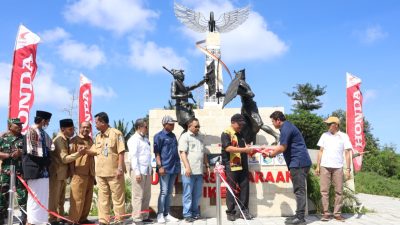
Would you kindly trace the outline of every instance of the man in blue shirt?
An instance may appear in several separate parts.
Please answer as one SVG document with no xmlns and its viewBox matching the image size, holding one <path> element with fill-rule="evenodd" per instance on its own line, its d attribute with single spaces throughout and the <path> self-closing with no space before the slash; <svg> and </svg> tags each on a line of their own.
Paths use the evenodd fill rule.
<svg viewBox="0 0 400 225">
<path fill-rule="evenodd" d="M 312 163 L 303 137 L 298 128 L 291 123 L 287 121 L 283 113 L 279 111 L 276 111 L 269 115 L 275 128 L 280 129 L 280 136 L 279 145 L 272 147 L 272 150 L 267 153 L 270 158 L 275 156 L 283 152 L 284 157 L 291 174 L 294 192 L 296 199 L 297 207 L 295 216 L 290 218 L 285 221 L 285 224 L 306 224 L 304 217 L 307 198 L 306 197 L 306 181 L 309 170 Z"/>
<path fill-rule="evenodd" d="M 174 130 L 174 126 L 176 121 L 170 116 L 163 116 L 162 122 L 164 129 L 156 134 L 154 137 L 154 152 L 156 157 L 157 171 L 159 175 L 160 183 L 160 194 L 158 200 L 158 212 L 157 219 L 158 223 L 173 222 L 178 222 L 179 220 L 173 217 L 169 213 L 170 203 L 173 186 L 175 181 L 178 174 L 181 170 L 180 159 L 178 151 L 178 143 L 175 135 L 172 131 Z"/>
</svg>

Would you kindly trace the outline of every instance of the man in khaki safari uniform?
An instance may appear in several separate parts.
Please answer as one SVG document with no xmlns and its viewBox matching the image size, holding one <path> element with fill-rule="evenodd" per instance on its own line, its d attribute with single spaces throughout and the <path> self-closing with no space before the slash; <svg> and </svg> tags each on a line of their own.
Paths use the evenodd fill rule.
<svg viewBox="0 0 400 225">
<path fill-rule="evenodd" d="M 95 141 L 91 149 L 97 153 L 96 165 L 95 167 L 99 198 L 98 204 L 99 220 L 100 225 L 110 224 L 110 210 L 111 206 L 110 197 L 113 204 L 113 208 L 116 218 L 116 224 L 122 224 L 122 215 L 125 214 L 125 195 L 124 191 L 125 187 L 125 182 L 124 177 L 125 167 L 124 160 L 125 146 L 123 134 L 118 130 L 109 126 L 109 120 L 108 116 L 104 111 L 95 115 L 95 120 L 96 128 L 100 131 L 96 136 Z"/>
<path fill-rule="evenodd" d="M 70 147 L 69 149 L 70 139 L 74 134 L 74 125 L 72 119 L 64 119 L 60 121 L 60 131 L 53 141 L 54 145 L 54 151 L 50 152 L 51 162 L 49 172 L 50 176 L 49 185 L 50 183 L 49 196 L 49 210 L 56 212 L 60 215 L 64 215 L 65 190 L 66 186 L 66 180 L 70 175 L 69 166 L 68 164 L 74 161 L 84 153 L 84 151 L 74 153 L 70 155 Z M 56 217 L 50 214 L 49 217 L 49 223 L 53 225 L 60 223 Z"/>
<path fill-rule="evenodd" d="M 71 183 L 70 202 L 69 219 L 75 222 L 82 224 L 94 224 L 94 222 L 87 219 L 90 211 L 92 200 L 93 194 L 93 190 L 95 175 L 95 166 L 94 155 L 96 154 L 91 154 L 91 152 L 87 152 L 87 154 L 81 156 L 73 163 L 71 163 L 71 168 L 72 178 Z M 80 130 L 79 135 L 75 136 L 71 141 L 71 152 L 73 153 L 77 152 L 82 149 L 89 150 L 93 144 L 92 138 L 90 137 L 91 129 L 92 128 L 90 122 L 82 122 L 80 126 Z"/>
</svg>

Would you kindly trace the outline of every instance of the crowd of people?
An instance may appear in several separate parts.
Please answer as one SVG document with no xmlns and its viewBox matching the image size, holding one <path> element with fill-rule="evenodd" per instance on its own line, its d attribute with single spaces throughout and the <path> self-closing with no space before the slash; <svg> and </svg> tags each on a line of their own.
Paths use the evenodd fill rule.
<svg viewBox="0 0 400 225">
<path fill-rule="evenodd" d="M 79 123 L 79 133 L 75 135 L 75 127 L 72 119 L 59 120 L 60 130 L 53 140 L 45 131 L 50 122 L 52 114 L 45 111 L 37 111 L 34 121 L 25 135 L 21 135 L 22 123 L 18 118 L 9 118 L 8 123 L 8 131 L 0 136 L 0 158 L 2 162 L 1 168 L 0 223 L 7 218 L 10 172 L 10 166 L 14 164 L 16 174 L 23 177 L 34 196 L 29 194 L 21 181 L 16 178 L 16 195 L 21 211 L 21 223 L 31 225 L 49 223 L 53 225 L 70 224 L 94 224 L 88 218 L 92 202 L 94 184 L 98 189 L 98 216 L 99 224 L 122 224 L 127 215 L 132 217 L 135 224 L 154 223 L 149 217 L 149 205 L 151 196 L 152 164 L 152 154 L 150 142 L 148 138 L 148 123 L 144 118 L 135 121 L 135 134 L 130 137 L 126 146 L 123 134 L 118 130 L 109 126 L 109 117 L 104 111 L 95 115 L 95 126 L 98 132 L 92 139 L 92 126 L 90 122 Z M 181 134 L 178 139 L 173 132 L 176 121 L 170 116 L 163 116 L 162 121 L 163 129 L 154 136 L 153 149 L 156 161 L 156 168 L 160 181 L 160 187 L 156 222 L 161 223 L 180 221 L 170 214 L 171 195 L 177 175 L 182 177 L 182 201 L 184 221 L 191 223 L 201 218 L 200 203 L 203 186 L 203 173 L 210 173 L 210 165 L 207 155 L 209 153 L 204 144 L 204 136 L 200 131 L 200 121 L 193 117 L 187 123 L 187 131 Z M 230 126 L 221 133 L 221 151 L 222 161 L 229 186 L 236 190 L 234 195 L 227 190 L 226 202 L 227 208 L 226 213 L 228 221 L 235 221 L 238 217 L 250 220 L 254 218 L 249 209 L 249 177 L 248 154 L 253 154 L 255 150 L 245 140 L 241 132 L 247 120 L 240 114 L 236 114 L 231 117 Z M 321 178 L 321 190 L 323 210 L 322 221 L 331 220 L 329 209 L 329 188 L 332 183 L 335 187 L 334 219 L 344 221 L 341 215 L 343 184 L 343 162 L 346 158 L 346 179 L 350 179 L 350 156 L 351 144 L 347 135 L 339 131 L 340 120 L 334 116 L 325 121 L 328 125 L 328 131 L 322 135 L 318 145 L 320 149 L 317 162 L 316 172 Z M 286 219 L 286 224 L 305 224 L 306 196 L 306 178 L 312 163 L 302 135 L 298 128 L 287 120 L 282 112 L 276 111 L 269 116 L 275 128 L 280 130 L 279 145 L 260 149 L 264 156 L 271 158 L 282 152 L 290 172 L 297 205 L 295 215 Z M 132 186 L 132 212 L 125 212 L 125 172 L 129 172 Z M 70 205 L 68 214 L 64 210 L 67 179 L 70 179 Z M 125 153 L 129 150 L 130 171 L 125 167 Z M 112 209 L 115 216 L 111 216 Z"/>
</svg>

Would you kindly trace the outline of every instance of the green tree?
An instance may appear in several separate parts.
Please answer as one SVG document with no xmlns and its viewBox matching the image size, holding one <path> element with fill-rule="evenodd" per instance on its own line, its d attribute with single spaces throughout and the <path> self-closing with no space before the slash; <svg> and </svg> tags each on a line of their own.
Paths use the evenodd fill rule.
<svg viewBox="0 0 400 225">
<path fill-rule="evenodd" d="M 290 93 L 284 93 L 293 99 L 296 103 L 297 104 L 293 104 L 294 110 L 301 110 L 312 111 L 318 109 L 322 107 L 322 102 L 320 102 L 319 97 L 325 94 L 326 92 L 326 86 L 321 87 L 323 86 L 318 85 L 314 87 L 309 83 L 305 83 L 307 84 L 298 84 L 293 88 L 296 90 Z"/>
<path fill-rule="evenodd" d="M 318 149 L 317 143 L 322 134 L 322 133 L 326 131 L 326 126 L 323 121 L 322 117 L 319 116 L 315 114 L 305 110 L 297 110 L 292 114 L 288 114 L 286 115 L 286 119 L 292 123 L 299 129 L 303 136 L 306 144 L 307 148 L 312 149 Z"/>
</svg>

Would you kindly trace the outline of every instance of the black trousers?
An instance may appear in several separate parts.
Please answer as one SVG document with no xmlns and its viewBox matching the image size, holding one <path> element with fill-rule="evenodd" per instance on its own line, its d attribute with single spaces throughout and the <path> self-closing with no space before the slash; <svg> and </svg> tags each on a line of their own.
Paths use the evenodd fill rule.
<svg viewBox="0 0 400 225">
<path fill-rule="evenodd" d="M 227 178 L 226 179 L 231 188 L 234 190 L 240 189 L 238 194 L 237 192 L 236 196 L 239 198 L 240 201 L 238 201 L 242 210 L 244 210 L 248 211 L 249 199 L 249 182 L 248 171 L 242 171 L 244 170 L 238 171 L 234 171 L 226 170 L 226 174 Z M 226 200 L 227 208 L 226 213 L 229 214 L 236 214 L 235 208 L 236 204 L 234 198 L 227 188 Z"/>
<path fill-rule="evenodd" d="M 305 213 L 306 203 L 307 199 L 306 194 L 306 183 L 307 175 L 310 169 L 310 167 L 302 167 L 300 168 L 290 168 L 290 172 L 293 185 L 294 192 L 296 199 L 297 206 L 296 211 L 296 216 L 300 219 L 304 219 Z"/>
</svg>

